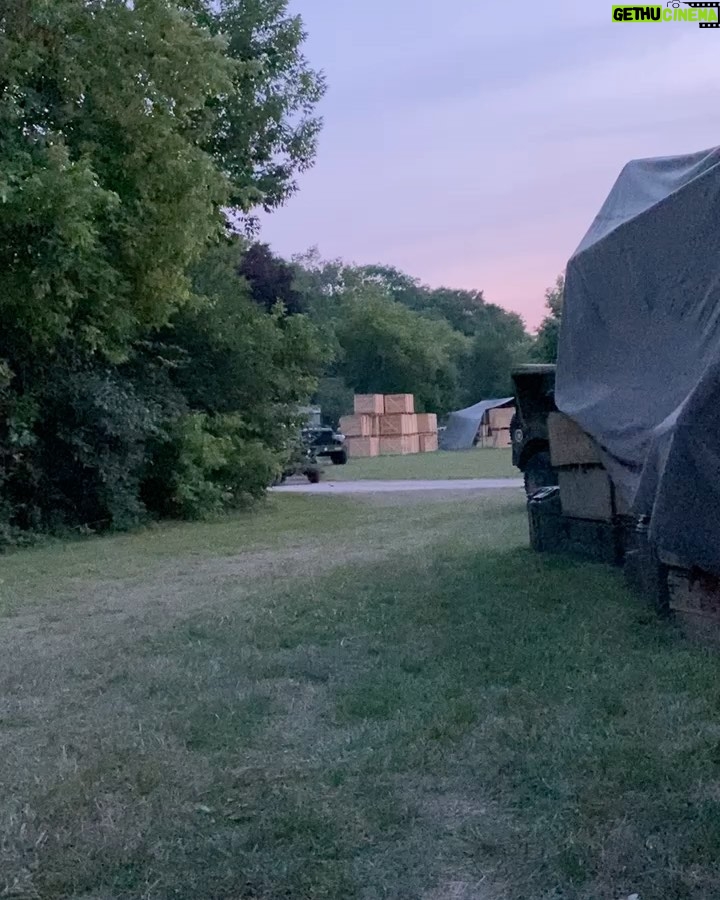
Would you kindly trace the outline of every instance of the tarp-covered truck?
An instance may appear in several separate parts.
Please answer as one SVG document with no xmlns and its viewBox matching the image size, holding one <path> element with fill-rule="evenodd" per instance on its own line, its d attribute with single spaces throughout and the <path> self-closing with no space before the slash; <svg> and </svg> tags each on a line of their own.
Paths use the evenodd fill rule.
<svg viewBox="0 0 720 900">
<path fill-rule="evenodd" d="M 669 605 L 682 612 L 717 613 L 720 581 L 720 147 L 690 155 L 632 161 L 624 168 L 593 224 L 567 265 L 555 387 L 555 404 L 560 415 L 591 442 L 596 461 L 560 468 L 559 503 L 583 503 L 592 483 L 595 499 L 602 495 L 614 521 L 631 519 L 651 558 L 657 562 L 654 584 L 670 585 Z M 624 529 L 621 550 L 637 554 Z"/>
</svg>

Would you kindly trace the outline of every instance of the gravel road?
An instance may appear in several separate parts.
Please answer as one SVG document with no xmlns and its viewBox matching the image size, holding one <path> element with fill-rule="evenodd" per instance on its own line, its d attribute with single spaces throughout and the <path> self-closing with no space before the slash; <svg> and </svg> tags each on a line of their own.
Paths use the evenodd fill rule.
<svg viewBox="0 0 720 900">
<path fill-rule="evenodd" d="M 305 481 L 291 482 L 271 488 L 272 492 L 283 493 L 334 494 L 379 493 L 419 491 L 467 491 L 478 490 L 519 489 L 523 487 L 523 479 L 444 479 L 442 480 L 396 480 L 328 481 L 313 485 Z"/>
</svg>

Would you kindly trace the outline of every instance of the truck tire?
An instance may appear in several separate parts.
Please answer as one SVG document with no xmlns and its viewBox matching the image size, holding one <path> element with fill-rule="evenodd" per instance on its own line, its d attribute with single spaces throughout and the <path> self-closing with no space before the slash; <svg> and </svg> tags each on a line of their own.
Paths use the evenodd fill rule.
<svg viewBox="0 0 720 900">
<path fill-rule="evenodd" d="M 348 460 L 348 455 L 346 449 L 341 451 L 333 452 L 330 456 L 332 464 L 337 465 L 345 465 Z"/>
<path fill-rule="evenodd" d="M 557 475 L 551 464 L 550 455 L 549 451 L 543 450 L 536 453 L 529 459 L 524 468 L 524 481 L 526 494 L 528 498 L 532 497 L 536 492 L 542 488 L 557 485 Z"/>
</svg>

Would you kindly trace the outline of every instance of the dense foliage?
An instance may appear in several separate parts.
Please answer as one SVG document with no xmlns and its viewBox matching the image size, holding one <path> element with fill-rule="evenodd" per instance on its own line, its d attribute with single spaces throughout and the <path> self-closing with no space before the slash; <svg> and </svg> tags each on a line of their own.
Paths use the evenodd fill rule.
<svg viewBox="0 0 720 900">
<path fill-rule="evenodd" d="M 415 393 L 418 408 L 442 413 L 490 397 L 500 397 L 512 394 L 510 373 L 514 364 L 529 358 L 532 343 L 520 317 L 484 300 L 482 292 L 429 287 L 392 267 L 346 265 L 340 261 L 322 261 L 314 250 L 295 260 L 297 268 L 296 284 L 303 298 L 301 305 L 335 348 L 336 358 L 316 397 L 332 423 L 346 410 L 339 407 L 353 391 Z"/>
<path fill-rule="evenodd" d="M 564 294 L 564 275 L 559 275 L 553 287 L 546 290 L 545 297 L 546 315 L 542 322 L 537 334 L 533 349 L 534 357 L 541 362 L 555 363 L 557 359 L 559 333 Z"/>
<path fill-rule="evenodd" d="M 439 412 L 510 392 L 510 368 L 533 349 L 520 318 L 486 301 L 481 292 L 431 288 L 390 266 L 353 266 L 321 259 L 315 250 L 290 262 L 279 258 L 267 245 L 252 240 L 255 209 L 273 210 L 295 192 L 297 174 L 312 164 L 320 122 L 314 112 L 325 82 L 304 60 L 302 21 L 288 13 L 285 0 L 0 0 L 0 426 L 0 544 L 43 531 L 125 528 L 153 516 L 197 517 L 226 510 L 260 496 L 281 470 L 297 432 L 299 407 L 314 399 L 332 424 L 351 408 L 353 392 L 413 392 L 419 408 Z M 548 355 L 553 321 L 547 320 L 535 352 Z"/>
<path fill-rule="evenodd" d="M 0 337 L 0 530 L 6 539 L 25 529 L 124 527 L 150 514 L 195 515 L 221 509 L 261 493 L 278 468 L 294 404 L 314 391 L 320 344 L 311 324 L 268 303 L 259 306 L 239 271 L 247 248 L 228 238 L 230 226 L 259 206 L 269 210 L 293 193 L 296 173 L 311 164 L 319 123 L 313 111 L 323 89 L 323 78 L 308 66 L 301 51 L 304 36 L 299 18 L 288 15 L 285 0 L 18 0 L 0 3 L 0 311 L 4 324 Z"/>
</svg>

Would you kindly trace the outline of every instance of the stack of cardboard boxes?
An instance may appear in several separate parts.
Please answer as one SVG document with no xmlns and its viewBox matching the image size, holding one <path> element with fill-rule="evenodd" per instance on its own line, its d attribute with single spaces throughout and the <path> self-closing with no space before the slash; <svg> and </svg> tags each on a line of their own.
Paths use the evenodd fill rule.
<svg viewBox="0 0 720 900">
<path fill-rule="evenodd" d="M 372 457 L 382 455 L 401 455 L 437 451 L 438 445 L 437 418 L 435 414 L 418 414 L 414 412 L 414 396 L 410 394 L 366 395 L 354 395 L 354 415 L 343 417 L 340 421 L 340 429 L 347 437 L 349 457 Z"/>
</svg>

